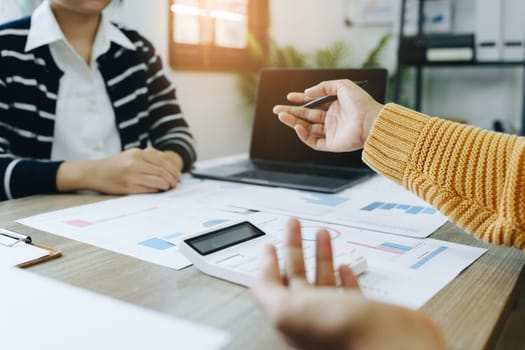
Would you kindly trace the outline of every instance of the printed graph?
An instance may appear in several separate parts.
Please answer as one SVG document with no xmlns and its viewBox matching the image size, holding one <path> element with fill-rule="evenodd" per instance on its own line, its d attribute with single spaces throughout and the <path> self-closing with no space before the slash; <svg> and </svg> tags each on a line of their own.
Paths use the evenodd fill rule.
<svg viewBox="0 0 525 350">
<path fill-rule="evenodd" d="M 77 218 L 71 219 L 64 221 L 64 224 L 78 228 L 86 228 L 98 224 L 104 224 L 104 223 L 116 221 L 124 219 L 128 217 L 132 217 L 159 210 L 159 207 L 152 207 L 142 208 L 136 211 L 126 212 L 108 216 L 107 217 L 103 215 L 95 219 L 89 219 Z"/>
<path fill-rule="evenodd" d="M 361 208 L 360 210 L 370 212 L 378 210 L 395 211 L 401 211 L 407 214 L 416 215 L 421 214 L 432 215 L 437 213 L 437 210 L 431 207 L 417 206 L 406 204 L 402 204 L 387 202 L 383 202 L 375 201 Z"/>
<path fill-rule="evenodd" d="M 306 202 L 312 204 L 334 207 L 339 205 L 349 200 L 348 198 L 343 197 L 334 195 L 318 193 L 308 193 L 309 197 L 302 197 L 301 199 Z"/>
<path fill-rule="evenodd" d="M 354 241 L 347 241 L 348 245 L 365 248 L 377 251 L 379 253 L 389 253 L 398 256 L 400 260 L 396 261 L 413 270 L 418 270 L 428 263 L 437 256 L 449 248 L 445 246 L 437 246 L 422 242 L 412 246 L 390 242 L 382 242 L 377 244 L 373 244 Z"/>
<path fill-rule="evenodd" d="M 176 232 L 160 237 L 154 237 L 138 242 L 139 245 L 161 251 L 169 249 L 176 246 L 179 238 L 180 238 L 186 234 L 182 232 Z M 201 223 L 201 226 L 206 228 L 223 223 L 228 222 L 230 219 L 213 219 L 207 220 Z"/>
<path fill-rule="evenodd" d="M 432 259 L 443 252 L 449 248 L 445 246 L 441 246 L 429 252 L 423 256 L 415 263 L 410 266 L 411 269 L 416 270 L 420 268 L 430 261 Z"/>
<path fill-rule="evenodd" d="M 390 242 L 383 242 L 377 245 L 373 245 L 360 242 L 352 241 L 348 241 L 346 242 L 352 245 L 368 248 L 381 251 L 400 255 L 404 254 L 412 249 L 412 247 L 404 245 L 394 243 Z"/>
</svg>

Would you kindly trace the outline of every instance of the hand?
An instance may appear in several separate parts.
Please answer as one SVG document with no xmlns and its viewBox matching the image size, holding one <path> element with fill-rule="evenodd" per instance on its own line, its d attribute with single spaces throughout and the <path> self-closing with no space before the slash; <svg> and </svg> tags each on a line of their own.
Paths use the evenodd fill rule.
<svg viewBox="0 0 525 350">
<path fill-rule="evenodd" d="M 273 112 L 278 115 L 280 121 L 294 129 L 301 140 L 310 147 L 320 151 L 343 152 L 352 151 L 362 148 L 375 121 L 383 105 L 377 102 L 361 88 L 349 80 L 337 80 L 333 81 L 326 81 L 308 89 L 303 93 L 288 93 L 288 100 L 297 104 L 302 104 L 314 98 L 325 95 L 336 95 L 338 100 L 324 105 L 324 109 L 312 109 L 296 106 L 279 105 L 274 107 Z"/>
<path fill-rule="evenodd" d="M 111 194 L 126 194 L 151 193 L 174 188 L 181 175 L 182 163 L 181 157 L 172 151 L 160 151 L 153 148 L 146 149 L 130 149 L 110 157 L 98 160 L 71 161 L 62 163 L 57 172 L 57 186 L 60 192 L 65 192 L 79 190 L 91 190 Z"/>
<path fill-rule="evenodd" d="M 252 289 L 255 299 L 290 344 L 300 349 L 401 349 L 405 350 L 418 349 L 447 349 L 436 328 L 424 315 L 411 310 L 387 304 L 367 300 L 360 293 L 356 279 L 349 267 L 341 266 L 338 271 L 342 287 L 336 288 L 331 245 L 329 233 L 325 230 L 321 230 L 317 233 L 316 252 L 316 269 L 315 286 L 306 280 L 300 225 L 296 218 L 289 221 L 284 257 L 285 261 L 285 276 L 280 275 L 275 248 L 271 246 L 265 248 L 262 272 Z"/>
</svg>

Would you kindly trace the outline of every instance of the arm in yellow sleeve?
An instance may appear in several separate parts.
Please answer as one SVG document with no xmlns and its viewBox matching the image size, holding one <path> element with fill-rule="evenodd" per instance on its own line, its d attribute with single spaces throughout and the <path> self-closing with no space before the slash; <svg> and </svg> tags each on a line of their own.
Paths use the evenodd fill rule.
<svg viewBox="0 0 525 350">
<path fill-rule="evenodd" d="M 514 246 L 525 251 L 525 138 L 517 136 L 493 132 L 437 118 L 430 117 L 395 104 L 387 104 L 382 110 L 371 131 L 364 146 L 363 159 L 372 168 L 379 173 L 401 184 L 435 207 L 467 231 L 488 242 L 501 245 Z"/>
</svg>

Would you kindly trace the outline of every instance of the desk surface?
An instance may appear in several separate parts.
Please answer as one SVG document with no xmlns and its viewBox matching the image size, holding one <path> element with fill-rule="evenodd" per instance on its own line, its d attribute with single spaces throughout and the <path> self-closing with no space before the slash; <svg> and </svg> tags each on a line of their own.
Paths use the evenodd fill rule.
<svg viewBox="0 0 525 350">
<path fill-rule="evenodd" d="M 77 286 L 148 308 L 205 324 L 228 331 L 232 336 L 232 342 L 227 349 L 287 349 L 285 344 L 254 303 L 248 289 L 201 274 L 193 267 L 178 271 L 33 229 L 15 222 L 17 219 L 41 213 L 94 202 L 115 197 L 96 195 L 55 195 L 29 197 L 0 203 L 0 226 L 14 229 L 32 236 L 34 241 L 59 249 L 64 256 L 29 268 L 34 272 Z M 525 254 L 517 249 L 486 245 L 468 235 L 451 223 L 447 223 L 433 234 L 433 238 L 489 248 L 484 255 L 422 307 L 422 311 L 431 317 L 441 329 L 449 345 L 454 349 L 488 349 L 494 345 L 505 320 L 515 301 L 520 278 L 524 276 Z"/>
</svg>

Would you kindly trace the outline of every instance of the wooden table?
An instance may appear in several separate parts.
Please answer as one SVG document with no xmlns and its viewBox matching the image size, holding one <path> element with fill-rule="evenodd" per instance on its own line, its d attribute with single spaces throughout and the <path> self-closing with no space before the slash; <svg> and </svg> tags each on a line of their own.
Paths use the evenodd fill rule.
<svg viewBox="0 0 525 350">
<path fill-rule="evenodd" d="M 91 203 L 115 197 L 98 195 L 72 195 L 35 196 L 0 203 L 0 226 L 13 229 L 32 236 L 35 242 L 59 249 L 64 256 L 32 267 L 30 271 L 134 304 L 205 324 L 228 331 L 232 336 L 232 342 L 227 349 L 278 349 L 287 348 L 283 341 L 254 303 L 248 289 L 204 275 L 192 267 L 178 271 L 33 229 L 14 222 L 18 219 L 37 214 L 83 204 Z M 490 249 L 484 255 L 422 307 L 422 311 L 430 316 L 441 329 L 449 345 L 454 349 L 489 349 L 494 346 L 504 322 L 516 299 L 518 286 L 524 274 L 525 254 L 517 249 L 486 245 L 468 235 L 451 223 L 447 223 L 434 233 L 431 237 Z"/>
</svg>

